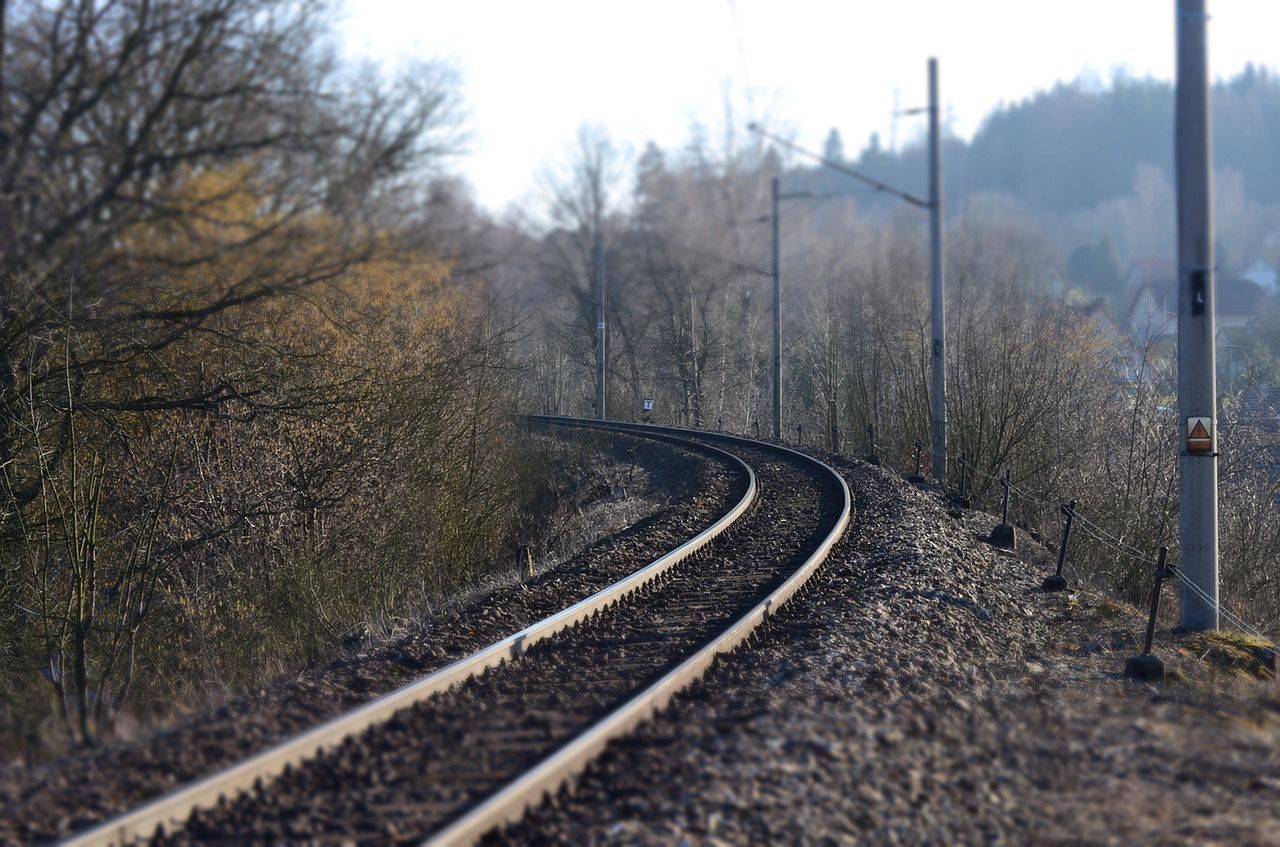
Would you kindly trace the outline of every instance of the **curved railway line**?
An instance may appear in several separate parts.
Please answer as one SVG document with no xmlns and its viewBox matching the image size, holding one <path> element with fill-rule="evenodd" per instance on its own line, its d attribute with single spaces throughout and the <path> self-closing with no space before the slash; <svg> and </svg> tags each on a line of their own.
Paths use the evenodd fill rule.
<svg viewBox="0 0 1280 847">
<path fill-rule="evenodd" d="M 63 843 L 74 845 L 130 843 L 155 836 L 155 843 L 306 840 L 312 843 L 387 842 L 471 844 L 494 827 L 518 819 L 527 808 L 580 772 L 605 746 L 669 702 L 672 696 L 700 677 L 718 655 L 740 645 L 760 622 L 789 598 L 822 563 L 851 520 L 852 498 L 841 476 L 817 460 L 788 449 L 736 437 L 659 427 L 533 416 L 539 426 L 596 427 L 659 439 L 715 454 L 737 466 L 746 481 L 743 495 L 715 522 L 662 557 L 590 597 L 389 694 L 214 775 L 151 802 Z"/>
</svg>

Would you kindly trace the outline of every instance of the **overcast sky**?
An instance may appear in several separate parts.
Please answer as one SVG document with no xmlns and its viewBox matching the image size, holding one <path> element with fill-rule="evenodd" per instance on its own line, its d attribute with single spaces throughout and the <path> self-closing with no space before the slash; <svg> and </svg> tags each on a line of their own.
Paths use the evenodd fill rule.
<svg viewBox="0 0 1280 847">
<path fill-rule="evenodd" d="M 670 149 L 683 145 L 696 121 L 718 135 L 724 122 L 726 91 L 734 105 L 736 124 L 759 119 L 817 149 L 831 128 L 839 128 L 851 156 L 877 131 L 886 146 L 894 136 L 895 92 L 901 109 L 925 103 L 927 57 L 938 56 L 944 104 L 955 131 L 969 137 L 992 108 L 1081 75 L 1104 82 L 1118 68 L 1133 75 L 1172 79 L 1174 66 L 1174 0 L 891 0 L 732 0 L 350 0 L 340 29 L 352 56 L 377 58 L 391 70 L 404 56 L 445 59 L 459 71 L 473 135 L 469 153 L 455 167 L 474 185 L 479 202 L 495 211 L 535 196 L 538 170 L 549 160 L 563 157 L 581 123 L 604 124 L 622 148 L 635 154 L 648 139 Z M 1210 0 L 1210 68 L 1215 77 L 1233 75 L 1250 62 L 1280 67 L 1280 0 Z M 897 119 L 896 137 L 900 146 L 921 130 L 920 117 Z"/>
</svg>

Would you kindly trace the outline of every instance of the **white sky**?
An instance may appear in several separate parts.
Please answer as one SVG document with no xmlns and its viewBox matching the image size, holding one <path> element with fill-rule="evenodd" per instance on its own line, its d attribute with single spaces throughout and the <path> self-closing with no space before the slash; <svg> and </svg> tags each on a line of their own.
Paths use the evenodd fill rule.
<svg viewBox="0 0 1280 847">
<path fill-rule="evenodd" d="M 563 156 L 582 123 L 603 124 L 623 149 L 635 154 L 648 139 L 673 149 L 687 141 L 692 123 L 701 121 L 715 137 L 723 130 L 725 91 L 731 91 L 738 125 L 761 118 L 816 150 L 832 126 L 840 129 L 848 155 L 854 155 L 875 131 L 889 145 L 895 90 L 904 109 L 926 101 L 926 57 L 938 56 L 942 96 L 955 131 L 968 138 L 994 107 L 1083 74 L 1105 80 L 1120 67 L 1133 75 L 1173 78 L 1175 0 L 832 0 L 349 0 L 340 31 L 352 56 L 380 60 L 391 70 L 406 56 L 446 59 L 460 72 L 472 136 L 469 154 L 455 166 L 475 187 L 478 200 L 493 211 L 535 196 L 539 168 Z M 1280 0 L 1210 0 L 1210 68 L 1215 77 L 1235 74 L 1249 61 L 1273 67 L 1280 65 Z M 921 118 L 898 119 L 899 145 L 915 136 Z"/>
</svg>

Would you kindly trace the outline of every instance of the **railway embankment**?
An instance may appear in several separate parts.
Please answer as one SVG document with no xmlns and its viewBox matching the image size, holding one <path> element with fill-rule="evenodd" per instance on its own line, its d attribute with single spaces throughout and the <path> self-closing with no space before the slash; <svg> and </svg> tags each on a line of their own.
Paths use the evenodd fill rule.
<svg viewBox="0 0 1280 847">
<path fill-rule="evenodd" d="M 1140 650 L 1145 615 L 1073 580 L 1066 592 L 1045 594 L 1038 586 L 1054 562 L 1051 552 L 1023 537 L 1016 555 L 983 542 L 995 521 L 981 512 L 954 513 L 935 491 L 913 487 L 897 474 L 856 462 L 825 457 L 843 474 L 855 496 L 854 523 L 816 576 L 749 639 L 657 717 L 609 748 L 576 782 L 517 824 L 485 838 L 489 844 L 999 843 L 1172 844 L 1280 844 L 1274 821 L 1280 794 L 1280 698 L 1266 652 L 1239 638 L 1174 634 L 1170 586 L 1155 646 L 1171 672 L 1165 684 L 1136 684 L 1123 679 L 1124 660 Z M 443 611 L 408 634 L 374 645 L 137 742 L 96 751 L 18 776 L 0 774 L 0 844 L 61 835 L 233 758 L 219 734 L 235 731 L 241 755 L 371 697 L 545 614 L 663 553 L 723 509 L 736 484 L 731 474 L 711 461 L 678 453 L 677 465 L 638 523 L 533 579 L 494 587 Z"/>
<path fill-rule="evenodd" d="M 177 715 L 168 725 L 152 728 L 136 737 L 32 767 L 12 765 L 0 769 L 0 845 L 40 842 L 67 836 L 290 737 L 522 628 L 644 566 L 714 520 L 741 492 L 742 483 L 729 467 L 705 455 L 618 434 L 609 464 L 581 480 L 580 488 L 599 486 L 618 489 L 580 503 L 547 556 L 534 561 L 534 575 L 519 571 L 498 576 L 387 637 L 357 641 L 330 661 L 233 698 L 213 711 Z"/>
<path fill-rule="evenodd" d="M 1121 675 L 1127 657 L 1139 652 L 1146 617 L 1074 582 L 1066 593 L 1046 594 L 1037 589 L 1054 557 L 1025 538 L 1016 557 L 982 542 L 995 520 L 975 511 L 954 519 L 937 494 L 916 489 L 892 473 L 859 463 L 839 462 L 857 501 L 855 525 L 802 596 L 779 612 L 747 649 L 720 663 L 669 711 L 608 751 L 570 792 L 485 843 L 770 844 L 904 843 L 1280 844 L 1275 811 L 1280 801 L 1280 706 L 1276 685 L 1247 643 L 1171 633 L 1172 616 L 1160 623 L 1155 647 L 1171 671 L 1168 683 L 1132 684 Z"/>
</svg>

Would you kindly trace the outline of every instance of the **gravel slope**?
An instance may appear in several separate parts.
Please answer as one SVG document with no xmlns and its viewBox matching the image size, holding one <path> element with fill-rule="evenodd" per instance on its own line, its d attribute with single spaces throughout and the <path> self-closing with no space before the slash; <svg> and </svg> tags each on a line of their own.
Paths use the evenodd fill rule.
<svg viewBox="0 0 1280 847">
<path fill-rule="evenodd" d="M 1023 560 L 995 552 L 977 539 L 993 522 L 987 515 L 952 519 L 937 498 L 880 469 L 841 463 L 857 499 L 857 523 L 811 589 L 777 615 L 751 649 L 727 659 L 664 715 L 606 753 L 578 784 L 516 826 L 487 838 L 489 844 L 1027 844 L 1280 844 L 1280 729 L 1274 683 L 1232 685 L 1160 636 L 1185 681 L 1155 688 L 1127 683 L 1118 674 L 1141 632 L 1141 618 L 1084 591 L 1049 596 L 1034 590 L 1045 571 L 1037 547 Z"/>
</svg>

